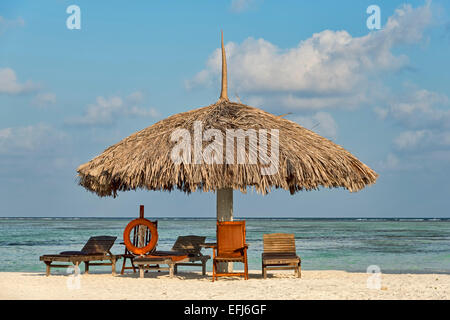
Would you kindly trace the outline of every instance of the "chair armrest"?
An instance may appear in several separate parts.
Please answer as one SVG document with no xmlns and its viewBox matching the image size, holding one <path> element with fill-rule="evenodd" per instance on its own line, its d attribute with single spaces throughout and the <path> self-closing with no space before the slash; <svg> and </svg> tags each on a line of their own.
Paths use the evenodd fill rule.
<svg viewBox="0 0 450 320">
<path fill-rule="evenodd" d="M 241 252 L 248 249 L 248 244 L 246 244 L 242 247 L 234 250 L 234 252 L 241 251 Z"/>
<path fill-rule="evenodd" d="M 199 245 L 201 246 L 199 247 L 210 248 L 217 248 L 217 243 L 204 243 Z"/>
</svg>

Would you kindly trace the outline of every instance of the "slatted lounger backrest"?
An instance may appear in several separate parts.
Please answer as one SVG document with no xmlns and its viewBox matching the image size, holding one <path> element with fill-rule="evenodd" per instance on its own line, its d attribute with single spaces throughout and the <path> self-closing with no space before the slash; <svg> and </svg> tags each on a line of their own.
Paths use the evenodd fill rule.
<svg viewBox="0 0 450 320">
<path fill-rule="evenodd" d="M 264 253 L 296 253 L 295 242 L 295 238 L 294 234 L 278 233 L 272 234 L 264 234 L 263 237 Z"/>
<path fill-rule="evenodd" d="M 107 236 L 95 236 L 90 238 L 81 251 L 86 254 L 107 254 L 113 245 L 117 237 Z"/>
<path fill-rule="evenodd" d="M 182 252 L 192 255 L 198 256 L 202 255 L 200 251 L 201 251 L 202 247 L 199 246 L 204 243 L 206 238 L 207 237 L 201 236 L 189 235 L 187 236 L 179 236 L 174 244 L 172 248 L 173 251 Z"/>
</svg>

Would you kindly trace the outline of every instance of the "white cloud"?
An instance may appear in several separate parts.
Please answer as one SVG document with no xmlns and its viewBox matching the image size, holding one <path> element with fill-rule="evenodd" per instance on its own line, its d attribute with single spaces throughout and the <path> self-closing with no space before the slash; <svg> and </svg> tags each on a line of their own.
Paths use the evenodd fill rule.
<svg viewBox="0 0 450 320">
<path fill-rule="evenodd" d="M 0 35 L 6 31 L 4 30 L 10 29 L 8 28 L 22 27 L 25 25 L 25 21 L 20 17 L 16 19 L 12 19 L 12 20 L 4 18 L 5 17 L 0 16 Z"/>
<path fill-rule="evenodd" d="M 144 98 L 144 96 L 142 92 L 140 91 L 135 91 L 128 95 L 127 100 L 132 104 L 138 104 L 142 102 Z"/>
<path fill-rule="evenodd" d="M 67 122 L 74 125 L 104 125 L 111 124 L 121 117 L 156 117 L 159 115 L 156 109 L 152 108 L 145 109 L 135 105 L 142 101 L 144 95 L 140 92 L 136 91 L 125 98 L 125 102 L 121 97 L 117 96 L 106 98 L 101 96 L 97 97 L 95 103 L 88 105 L 84 115 L 81 117 L 70 119 Z"/>
<path fill-rule="evenodd" d="M 450 153 L 450 100 L 447 95 L 423 89 L 418 89 L 408 84 L 402 93 L 398 94 L 396 98 L 392 101 L 384 108 L 379 108 L 375 110 L 379 117 L 387 121 L 392 121 L 404 130 L 398 136 L 393 139 L 393 144 L 397 157 L 401 158 L 403 163 L 408 163 L 411 168 L 434 168 L 438 166 L 448 166 L 450 162 L 446 161 Z"/>
<path fill-rule="evenodd" d="M 65 137 L 65 134 L 45 124 L 37 124 L 39 125 L 9 128 L 0 129 L 0 154 L 8 155 L 19 154 L 25 154 L 38 151 L 47 152 L 63 141 Z"/>
<path fill-rule="evenodd" d="M 379 165 L 379 166 L 381 169 L 394 170 L 398 169 L 400 166 L 399 167 L 400 162 L 398 158 L 395 154 L 389 153 L 386 158 L 386 159 L 380 162 Z"/>
<path fill-rule="evenodd" d="M 384 120 L 388 116 L 389 112 L 386 108 L 376 107 L 375 106 L 374 111 L 377 115 L 379 118 Z"/>
<path fill-rule="evenodd" d="M 397 71 L 408 65 L 408 58 L 403 55 L 396 55 L 391 51 L 396 45 L 417 43 L 422 39 L 424 30 L 431 20 L 431 11 L 428 4 L 422 7 L 414 8 L 409 5 L 401 6 L 388 20 L 383 29 L 360 37 L 353 37 L 346 31 L 335 31 L 327 30 L 320 32 L 301 42 L 295 48 L 283 49 L 263 39 L 248 38 L 240 44 L 229 42 L 226 46 L 228 61 L 230 89 L 239 93 L 259 96 L 264 101 L 268 101 L 268 94 L 274 94 L 279 106 L 301 109 L 320 109 L 336 107 L 345 107 L 349 104 L 357 105 L 371 99 L 369 89 L 377 78 L 388 72 Z M 195 75 L 187 84 L 187 88 L 216 84 L 219 78 L 221 59 L 220 49 L 216 49 L 206 63 L 206 68 Z"/>
<path fill-rule="evenodd" d="M 247 102 L 251 105 L 258 106 L 265 105 L 278 106 L 284 109 L 295 110 L 315 111 L 316 110 L 332 109 L 336 108 L 348 110 L 353 110 L 366 103 L 370 103 L 372 101 L 369 97 L 369 91 L 364 92 L 355 92 L 350 94 L 332 95 L 299 95 L 292 93 L 253 94 L 248 96 Z"/>
<path fill-rule="evenodd" d="M 417 161 L 411 161 L 411 156 L 410 158 L 400 157 L 397 154 L 389 153 L 386 158 L 378 163 L 376 170 L 389 171 L 402 171 L 417 170 L 422 169 L 424 164 Z M 416 160 L 418 159 L 413 159 Z"/>
<path fill-rule="evenodd" d="M 130 108 L 124 113 L 127 115 L 133 116 L 148 117 L 155 118 L 159 116 L 160 115 L 158 111 L 157 110 L 153 108 L 145 109 L 134 106 Z"/>
<path fill-rule="evenodd" d="M 324 112 L 318 112 L 313 115 L 308 117 L 309 116 L 299 116 L 292 119 L 302 126 L 321 135 L 330 139 L 336 139 L 337 135 L 337 125 L 335 121 L 332 116 L 328 113 Z"/>
<path fill-rule="evenodd" d="M 256 0 L 232 0 L 231 3 L 231 10 L 234 12 L 239 13 L 248 10 L 255 1 Z"/>
<path fill-rule="evenodd" d="M 45 93 L 40 93 L 35 96 L 32 102 L 35 105 L 40 107 L 44 107 L 55 104 L 56 102 L 56 94 L 49 92 Z"/>
<path fill-rule="evenodd" d="M 410 151 L 421 152 L 425 150 L 445 150 L 450 151 L 450 131 L 430 130 L 417 130 L 415 131 L 404 131 L 394 139 L 394 143 L 397 148 L 402 151 Z"/>
<path fill-rule="evenodd" d="M 112 122 L 113 116 L 121 111 L 123 107 L 123 102 L 120 97 L 116 97 L 106 98 L 100 96 L 96 98 L 96 103 L 88 105 L 85 115 L 77 120 L 74 120 L 75 123 L 88 125 L 91 124 L 103 124 Z"/>
<path fill-rule="evenodd" d="M 450 101 L 449 97 L 443 94 L 423 89 L 417 89 L 411 86 L 407 86 L 405 92 L 401 94 L 394 100 L 389 102 L 387 108 L 376 111 L 379 115 L 384 115 L 384 118 L 391 117 L 406 127 L 411 128 L 424 128 L 433 127 L 450 128 L 450 111 L 448 108 L 450 105 Z"/>
<path fill-rule="evenodd" d="M 431 135 L 431 132 L 427 130 L 420 130 L 416 131 L 408 131 L 402 132 L 399 136 L 395 138 L 394 142 L 397 147 L 401 150 L 413 149 L 424 143 L 425 143 L 425 141 L 429 139 Z"/>
<path fill-rule="evenodd" d="M 30 92 L 36 89 L 38 87 L 30 81 L 23 83 L 19 83 L 16 75 L 15 71 L 10 68 L 0 68 L 0 94 L 17 95 Z"/>
</svg>

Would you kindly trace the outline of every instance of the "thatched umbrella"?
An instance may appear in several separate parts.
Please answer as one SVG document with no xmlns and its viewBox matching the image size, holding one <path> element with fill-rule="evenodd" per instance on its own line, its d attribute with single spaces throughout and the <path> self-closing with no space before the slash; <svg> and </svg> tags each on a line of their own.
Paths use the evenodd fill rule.
<svg viewBox="0 0 450 320">
<path fill-rule="evenodd" d="M 367 185 L 375 183 L 378 175 L 344 148 L 290 120 L 269 113 L 254 107 L 230 101 L 227 94 L 227 72 L 225 52 L 222 34 L 222 88 L 219 100 L 214 104 L 171 116 L 133 134 L 107 149 L 101 154 L 78 168 L 79 184 L 100 196 L 116 196 L 118 191 L 142 189 L 153 190 L 169 190 L 178 189 L 188 193 L 198 190 L 217 192 L 217 220 L 233 220 L 233 188 L 245 192 L 250 187 L 263 194 L 269 193 L 272 188 L 282 188 L 293 194 L 301 190 L 317 189 L 321 186 L 330 188 L 343 187 L 352 192 L 362 189 Z M 235 150 L 233 141 L 237 141 Z"/>
</svg>

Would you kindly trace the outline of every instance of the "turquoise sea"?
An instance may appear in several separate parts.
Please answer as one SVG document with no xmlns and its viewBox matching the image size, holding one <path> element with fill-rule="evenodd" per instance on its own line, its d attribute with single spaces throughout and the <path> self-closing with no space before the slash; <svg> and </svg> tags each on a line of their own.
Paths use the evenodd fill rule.
<svg viewBox="0 0 450 320">
<path fill-rule="evenodd" d="M 249 262 L 249 269 L 261 270 L 262 237 L 264 233 L 286 232 L 295 234 L 297 250 L 302 259 L 302 268 L 306 270 L 324 270 L 329 269 L 359 272 L 366 272 L 368 266 L 376 265 L 385 273 L 407 272 L 414 273 L 450 273 L 450 219 L 310 219 L 251 218 L 246 219 Z M 119 237 L 111 252 L 116 253 L 123 253 L 122 236 L 124 228 L 132 218 L 0 218 L 0 271 L 32 271 L 45 272 L 45 264 L 39 261 L 39 256 L 69 250 L 80 250 L 89 237 L 95 235 L 111 235 Z M 158 250 L 170 250 L 173 243 L 179 235 L 203 235 L 207 237 L 207 242 L 215 242 L 215 220 L 200 218 L 147 218 L 152 220 L 157 219 L 159 236 Z M 96 267 L 91 272 L 110 270 Z M 211 249 L 204 249 L 204 253 L 212 255 Z M 211 262 L 208 262 L 208 269 L 211 270 Z M 121 267 L 120 261 L 116 267 Z"/>
</svg>

